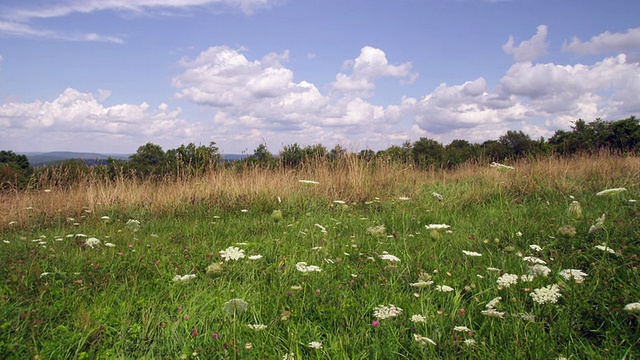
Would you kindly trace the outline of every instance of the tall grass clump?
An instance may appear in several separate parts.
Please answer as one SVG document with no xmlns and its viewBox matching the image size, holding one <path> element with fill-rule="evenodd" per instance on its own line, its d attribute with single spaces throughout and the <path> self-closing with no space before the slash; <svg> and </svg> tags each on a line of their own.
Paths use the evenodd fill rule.
<svg viewBox="0 0 640 360">
<path fill-rule="evenodd" d="M 0 195 L 0 276 L 0 357 L 10 359 L 110 359 L 114 358 L 269 359 L 579 358 L 602 359 L 640 357 L 640 259 L 639 158 L 603 153 L 589 156 L 525 159 L 506 164 L 467 163 L 454 170 L 417 170 L 408 165 L 346 157 L 338 163 L 309 163 L 297 168 L 217 168 L 198 176 L 149 181 L 131 180 L 124 175 L 113 180 L 88 176 L 71 187 L 42 182 L 34 189 Z"/>
</svg>

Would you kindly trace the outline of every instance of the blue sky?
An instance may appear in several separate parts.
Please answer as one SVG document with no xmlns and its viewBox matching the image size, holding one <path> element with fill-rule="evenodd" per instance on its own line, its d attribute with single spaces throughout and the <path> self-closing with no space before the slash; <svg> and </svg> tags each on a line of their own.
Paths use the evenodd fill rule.
<svg viewBox="0 0 640 360">
<path fill-rule="evenodd" d="M 168 149 L 189 143 L 206 144 L 215 140 L 223 153 L 252 152 L 263 141 L 273 153 L 288 144 L 333 146 L 339 144 L 351 150 L 383 149 L 427 136 L 446 144 L 457 138 L 477 142 L 497 138 L 509 129 L 522 130 L 535 138 L 552 136 L 557 129 L 568 129 L 574 120 L 616 120 L 640 113 L 640 1 L 455 0 L 193 0 L 4 0 L 0 5 L 0 148 L 20 152 L 61 150 L 118 153 L 130 153 L 149 141 Z"/>
</svg>

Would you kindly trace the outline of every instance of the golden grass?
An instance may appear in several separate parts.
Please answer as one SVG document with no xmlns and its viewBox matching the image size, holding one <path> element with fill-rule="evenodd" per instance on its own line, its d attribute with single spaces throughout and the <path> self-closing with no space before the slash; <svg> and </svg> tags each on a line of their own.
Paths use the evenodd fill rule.
<svg viewBox="0 0 640 360">
<path fill-rule="evenodd" d="M 410 165 L 387 162 L 366 163 L 353 156 L 346 158 L 336 165 L 322 162 L 304 166 L 299 169 L 268 169 L 252 168 L 238 169 L 218 168 L 198 177 L 150 182 L 132 181 L 121 177 L 113 181 L 96 180 L 90 175 L 82 179 L 78 185 L 67 188 L 44 184 L 39 189 L 0 194 L 0 230 L 15 220 L 17 227 L 26 224 L 29 219 L 47 219 L 71 217 L 87 212 L 97 212 L 107 209 L 127 209 L 142 207 L 152 212 L 182 208 L 202 201 L 223 206 L 249 205 L 256 199 L 270 199 L 275 202 L 278 197 L 285 198 L 300 195 L 321 197 L 329 201 L 338 200 L 362 202 L 377 197 L 383 199 L 401 196 L 415 197 L 431 189 L 446 187 L 459 190 L 455 196 L 460 203 L 479 198 L 498 189 L 518 194 L 524 197 L 541 190 L 571 194 L 601 190 L 610 187 L 626 187 L 630 190 L 637 188 L 640 180 L 640 158 L 603 153 L 595 155 L 582 155 L 569 158 L 549 157 L 532 160 L 521 160 L 511 164 L 516 170 L 502 171 L 489 167 L 487 163 L 469 163 L 451 171 L 413 169 Z M 297 180 L 316 180 L 320 185 L 303 184 Z"/>
</svg>

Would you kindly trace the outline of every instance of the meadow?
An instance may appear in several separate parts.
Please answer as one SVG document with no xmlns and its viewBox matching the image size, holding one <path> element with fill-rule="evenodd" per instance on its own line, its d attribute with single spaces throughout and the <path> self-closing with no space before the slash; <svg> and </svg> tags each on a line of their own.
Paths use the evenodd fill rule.
<svg viewBox="0 0 640 360">
<path fill-rule="evenodd" d="M 203 175 L 162 181 L 98 180 L 89 177 L 68 188 L 54 182 L 26 190 L 0 194 L 0 359 L 593 359 L 640 359 L 640 206 L 640 157 L 602 154 L 520 160 L 504 166 L 470 162 L 454 170 L 419 170 L 403 163 L 367 163 L 350 156 L 338 164 L 312 163 L 297 169 L 215 169 Z"/>
</svg>

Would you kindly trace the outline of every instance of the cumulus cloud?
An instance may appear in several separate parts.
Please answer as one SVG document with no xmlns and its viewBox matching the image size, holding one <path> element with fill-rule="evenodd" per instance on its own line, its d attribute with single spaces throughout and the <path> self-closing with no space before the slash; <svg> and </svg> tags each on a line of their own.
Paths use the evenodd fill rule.
<svg viewBox="0 0 640 360">
<path fill-rule="evenodd" d="M 344 67 L 352 69 L 350 76 L 343 73 L 336 74 L 336 79 L 332 85 L 333 89 L 349 93 L 355 93 L 361 96 L 365 96 L 370 95 L 375 86 L 375 80 L 382 77 L 393 77 L 407 79 L 411 82 L 417 79 L 417 74 L 411 72 L 412 63 L 408 62 L 398 65 L 389 64 L 386 55 L 382 50 L 370 46 L 366 46 L 361 49 L 361 53 L 355 60 L 346 62 Z"/>
<path fill-rule="evenodd" d="M 605 53 L 614 53 L 635 51 L 640 49 L 640 27 L 629 29 L 624 33 L 611 33 L 607 31 L 603 33 L 593 37 L 588 41 L 582 41 L 575 36 L 570 43 L 564 42 L 562 50 L 566 52 L 571 52 L 580 56 Z"/>
<path fill-rule="evenodd" d="M 513 34 L 509 36 L 508 42 L 503 45 L 503 51 L 514 56 L 515 61 L 520 62 L 524 62 L 529 61 L 547 54 L 548 44 L 546 40 L 548 29 L 546 25 L 541 25 L 537 27 L 537 32 L 531 39 L 523 41 L 518 45 L 514 45 L 515 41 Z"/>
<path fill-rule="evenodd" d="M 171 143 L 179 143 L 196 135 L 200 130 L 197 125 L 188 124 L 181 116 L 181 108 L 171 110 L 166 103 L 154 108 L 145 102 L 138 104 L 120 104 L 107 107 L 98 101 L 110 92 L 99 89 L 97 97 L 90 93 L 84 93 L 72 88 L 68 88 L 52 101 L 36 101 L 29 103 L 12 102 L 4 104 L 0 107 L 0 130 L 2 142 L 8 144 L 38 144 L 37 139 L 45 139 L 48 146 L 59 141 L 62 146 L 73 145 L 73 141 L 77 142 L 86 141 L 84 145 L 101 146 L 105 149 L 113 148 L 115 142 L 137 142 L 143 139 L 165 140 Z M 84 134 L 80 138 L 77 134 Z"/>
</svg>

